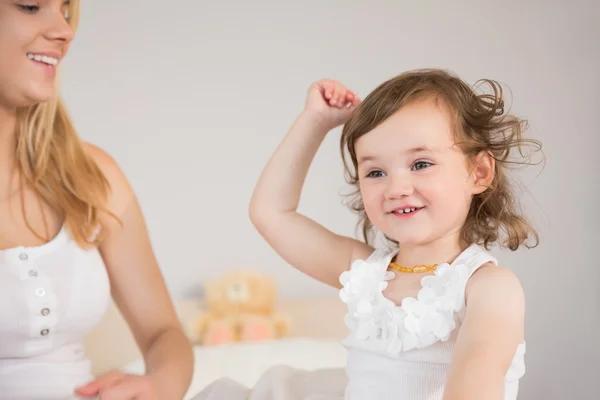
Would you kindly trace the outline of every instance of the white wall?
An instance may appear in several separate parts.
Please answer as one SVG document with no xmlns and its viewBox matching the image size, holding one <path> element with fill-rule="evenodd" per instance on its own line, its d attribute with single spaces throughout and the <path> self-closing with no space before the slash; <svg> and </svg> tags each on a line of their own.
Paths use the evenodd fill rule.
<svg viewBox="0 0 600 400">
<path fill-rule="evenodd" d="M 523 198 L 540 230 L 542 242 L 537 250 L 499 253 L 500 260 L 520 275 L 527 294 L 528 372 L 522 386 L 522 399 L 590 399 L 597 386 L 599 356 L 600 302 L 598 184 L 597 169 L 600 51 L 598 43 L 600 7 L 596 1 L 409 2 L 393 1 L 211 1 L 104 0 L 84 2 L 81 28 L 64 67 L 63 92 L 82 136 L 104 148 L 116 158 L 133 183 L 146 214 L 156 252 L 173 297 L 183 297 L 196 292 L 206 278 L 240 266 L 256 266 L 276 276 L 283 295 L 337 295 L 334 291 L 305 277 L 284 264 L 256 233 L 247 217 L 248 200 L 260 170 L 302 106 L 308 84 L 322 77 L 339 78 L 363 97 L 379 83 L 409 68 L 442 67 L 454 70 L 470 82 L 486 76 L 509 84 L 514 96 L 513 110 L 531 121 L 531 134 L 543 142 L 548 164 L 538 178 L 536 170 L 525 176 L 529 194 Z M 339 193 L 345 188 L 338 149 L 339 132 L 330 134 L 311 169 L 301 207 L 304 212 L 338 232 L 353 235 L 355 220 L 342 205 Z"/>
</svg>

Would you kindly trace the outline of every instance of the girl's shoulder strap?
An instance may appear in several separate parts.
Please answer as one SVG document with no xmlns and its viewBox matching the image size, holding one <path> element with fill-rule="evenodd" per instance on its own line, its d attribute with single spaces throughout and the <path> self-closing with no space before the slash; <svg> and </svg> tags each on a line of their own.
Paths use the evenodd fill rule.
<svg viewBox="0 0 600 400">
<path fill-rule="evenodd" d="M 497 266 L 498 262 L 496 258 L 482 246 L 477 244 L 472 244 L 457 257 L 451 264 L 463 264 L 467 267 L 468 271 L 469 277 L 474 273 L 481 267 L 489 263 Z"/>
<path fill-rule="evenodd" d="M 384 248 L 376 248 L 369 256 L 365 261 L 371 264 L 381 264 L 387 266 L 398 251 L 398 249 L 390 248 L 382 247 Z"/>
<path fill-rule="evenodd" d="M 463 264 L 466 268 L 464 280 L 461 280 L 460 291 L 461 306 L 458 315 L 459 320 L 462 322 L 465 318 L 466 306 L 466 290 L 468 281 L 475 272 L 483 266 L 489 263 L 497 266 L 498 262 L 496 258 L 482 246 L 475 244 L 473 244 L 460 254 L 452 264 Z"/>
</svg>

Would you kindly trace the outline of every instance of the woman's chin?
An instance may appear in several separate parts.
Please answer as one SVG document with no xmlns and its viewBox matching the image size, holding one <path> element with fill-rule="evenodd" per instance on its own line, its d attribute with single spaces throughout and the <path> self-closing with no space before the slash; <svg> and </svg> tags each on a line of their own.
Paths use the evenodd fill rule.
<svg viewBox="0 0 600 400">
<path fill-rule="evenodd" d="M 55 99 L 57 95 L 56 90 L 52 89 L 45 89 L 39 88 L 37 89 L 33 89 L 23 93 L 20 100 L 18 102 L 17 107 L 21 108 L 34 106 L 35 105 L 51 101 Z"/>
</svg>

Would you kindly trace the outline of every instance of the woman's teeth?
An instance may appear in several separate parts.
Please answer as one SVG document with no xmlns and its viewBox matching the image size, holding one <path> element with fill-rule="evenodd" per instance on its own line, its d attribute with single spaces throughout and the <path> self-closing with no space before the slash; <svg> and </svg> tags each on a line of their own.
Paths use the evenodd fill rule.
<svg viewBox="0 0 600 400">
<path fill-rule="evenodd" d="M 30 60 L 34 60 L 40 62 L 53 66 L 56 66 L 58 63 L 58 59 L 52 57 L 41 55 L 30 53 L 28 53 L 27 56 Z"/>
</svg>

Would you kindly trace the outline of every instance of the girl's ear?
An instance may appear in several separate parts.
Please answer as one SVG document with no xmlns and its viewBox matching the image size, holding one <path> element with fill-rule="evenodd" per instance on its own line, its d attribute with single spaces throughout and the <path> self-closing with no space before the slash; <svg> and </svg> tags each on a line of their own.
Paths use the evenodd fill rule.
<svg viewBox="0 0 600 400">
<path fill-rule="evenodd" d="M 475 158 L 472 164 L 474 168 L 472 172 L 473 178 L 473 194 L 480 194 L 489 188 L 493 181 L 495 173 L 495 159 L 489 151 L 481 151 Z"/>
</svg>

